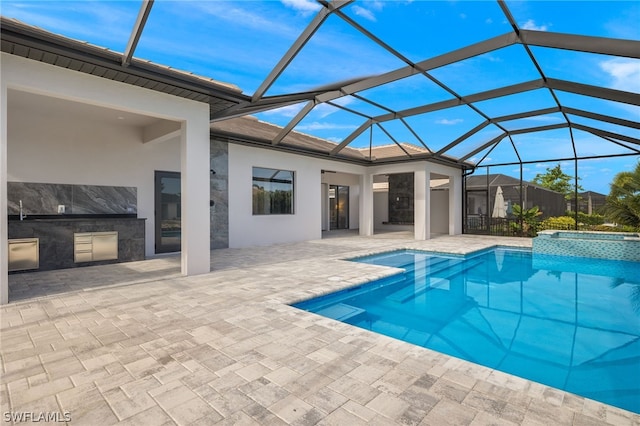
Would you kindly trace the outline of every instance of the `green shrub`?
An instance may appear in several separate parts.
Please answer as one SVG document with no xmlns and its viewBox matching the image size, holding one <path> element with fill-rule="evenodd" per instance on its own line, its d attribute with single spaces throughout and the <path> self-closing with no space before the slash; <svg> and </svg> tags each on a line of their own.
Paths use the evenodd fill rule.
<svg viewBox="0 0 640 426">
<path fill-rule="evenodd" d="M 604 224 L 605 220 L 604 221 L 604 216 L 596 213 L 589 215 L 583 212 L 578 212 L 578 223 L 586 225 L 599 225 Z M 564 215 L 575 219 L 575 212 L 567 211 Z"/>
<path fill-rule="evenodd" d="M 634 227 L 626 225 L 613 226 L 605 225 L 595 225 L 589 228 L 589 230 L 595 231 L 618 232 L 636 232 L 640 231 L 640 229 L 635 229 Z"/>
<path fill-rule="evenodd" d="M 604 224 L 604 216 L 597 214 L 593 214 L 589 215 L 585 213 L 581 212 L 578 212 L 578 222 L 587 225 L 599 225 Z"/>
<path fill-rule="evenodd" d="M 540 228 L 540 230 L 552 229 L 561 230 L 575 229 L 575 220 L 573 217 L 563 216 L 557 217 L 550 217 L 542 221 Z"/>
</svg>

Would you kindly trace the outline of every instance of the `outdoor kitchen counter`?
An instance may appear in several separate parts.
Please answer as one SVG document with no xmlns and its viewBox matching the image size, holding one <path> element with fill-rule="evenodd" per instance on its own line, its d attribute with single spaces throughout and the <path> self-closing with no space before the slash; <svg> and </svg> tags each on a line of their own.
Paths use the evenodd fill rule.
<svg viewBox="0 0 640 426">
<path fill-rule="evenodd" d="M 49 270 L 141 260 L 145 258 L 145 219 L 126 216 L 118 217 L 113 215 L 109 216 L 97 216 L 78 217 L 52 216 L 47 218 L 39 217 L 28 217 L 21 221 L 16 218 L 10 217 L 8 223 L 8 239 L 39 238 L 39 270 Z M 117 259 L 75 263 L 74 250 L 74 233 L 85 233 L 113 232 L 117 232 Z"/>
</svg>

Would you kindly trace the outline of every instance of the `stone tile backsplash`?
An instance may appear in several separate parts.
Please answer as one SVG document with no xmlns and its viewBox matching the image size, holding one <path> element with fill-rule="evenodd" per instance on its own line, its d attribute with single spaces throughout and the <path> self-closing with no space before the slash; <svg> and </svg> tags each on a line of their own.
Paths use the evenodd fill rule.
<svg viewBox="0 0 640 426">
<path fill-rule="evenodd" d="M 19 215 L 19 203 L 22 199 L 23 212 L 28 215 L 59 215 L 58 207 L 64 204 L 64 214 L 137 214 L 137 188 L 132 187 L 86 185 L 40 183 L 22 182 L 7 182 L 8 215 Z"/>
</svg>

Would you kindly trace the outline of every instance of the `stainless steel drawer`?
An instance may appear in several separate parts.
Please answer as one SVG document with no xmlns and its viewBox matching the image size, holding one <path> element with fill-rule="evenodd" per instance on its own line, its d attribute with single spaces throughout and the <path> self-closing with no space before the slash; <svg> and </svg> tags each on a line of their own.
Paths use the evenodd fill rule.
<svg viewBox="0 0 640 426">
<path fill-rule="evenodd" d="M 75 250 L 78 252 L 92 252 L 93 250 L 93 246 L 92 242 L 86 243 L 78 243 L 76 240 L 75 246 Z"/>
<path fill-rule="evenodd" d="M 74 259 L 76 263 L 85 262 L 89 262 L 93 261 L 93 257 L 91 252 L 87 252 L 76 252 L 74 256 Z"/>
<path fill-rule="evenodd" d="M 118 258 L 118 234 L 115 230 L 110 232 L 78 233 L 74 233 L 74 260 L 76 263 L 83 262 L 88 262 L 106 260 L 114 260 Z"/>
<path fill-rule="evenodd" d="M 92 234 L 90 233 L 75 233 L 74 236 L 74 240 L 75 244 L 91 244 L 92 242 Z"/>
<path fill-rule="evenodd" d="M 8 270 L 13 271 L 30 270 L 39 268 L 39 238 L 27 238 L 25 239 L 10 239 L 8 242 Z"/>
</svg>

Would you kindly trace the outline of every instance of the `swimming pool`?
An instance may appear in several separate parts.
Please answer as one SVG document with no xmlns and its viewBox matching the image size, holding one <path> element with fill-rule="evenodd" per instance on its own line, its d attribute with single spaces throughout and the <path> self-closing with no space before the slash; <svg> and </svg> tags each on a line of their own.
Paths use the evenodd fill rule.
<svg viewBox="0 0 640 426">
<path fill-rule="evenodd" d="M 640 270 L 640 263 L 632 262 L 532 254 L 529 250 L 495 248 L 464 257 L 439 253 L 402 250 L 352 260 L 404 269 L 394 276 L 299 303 L 293 306 L 415 344 L 635 412 L 640 413 Z"/>
</svg>

